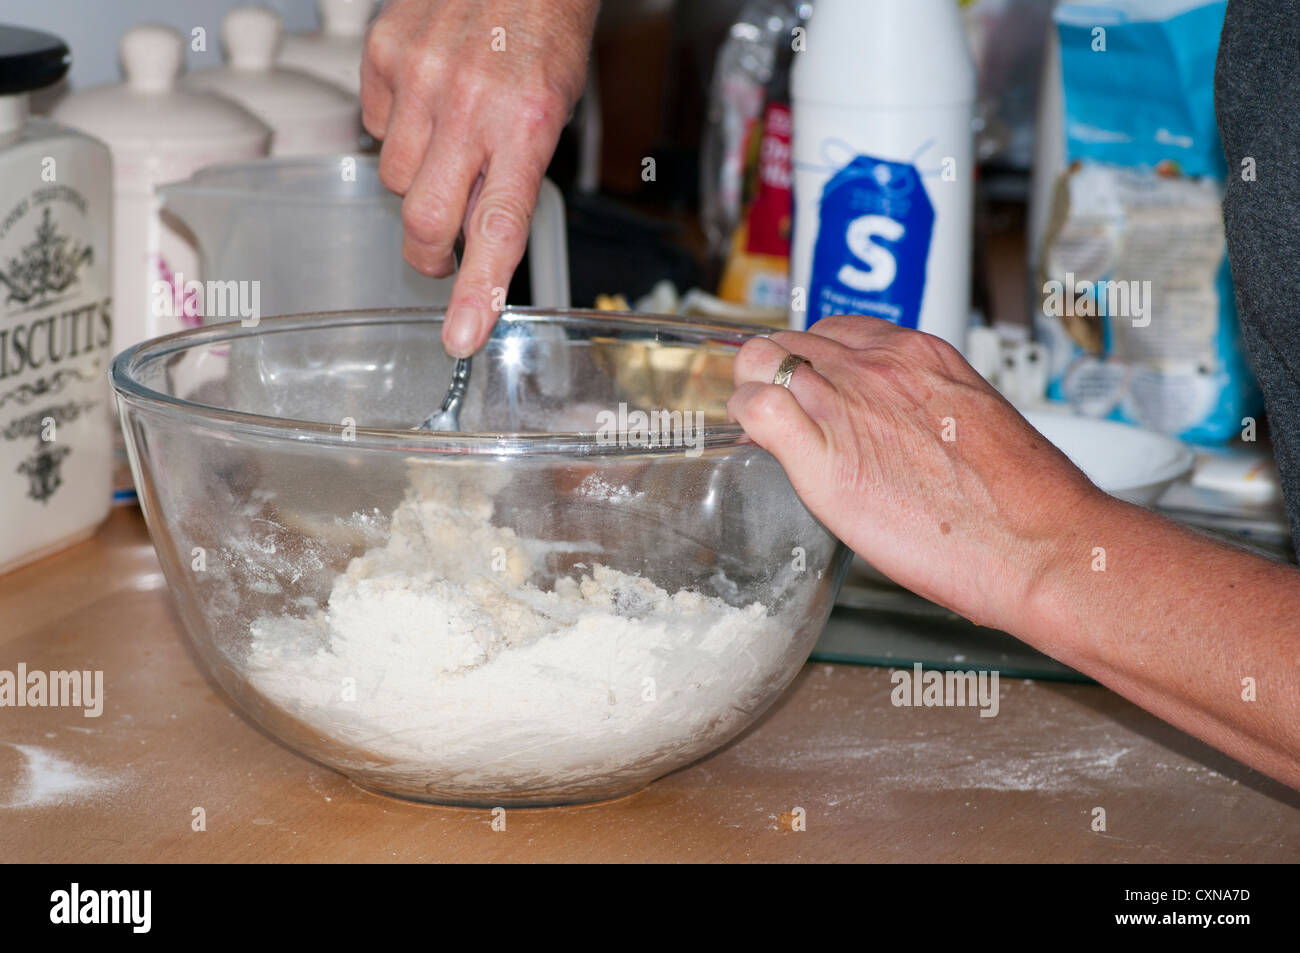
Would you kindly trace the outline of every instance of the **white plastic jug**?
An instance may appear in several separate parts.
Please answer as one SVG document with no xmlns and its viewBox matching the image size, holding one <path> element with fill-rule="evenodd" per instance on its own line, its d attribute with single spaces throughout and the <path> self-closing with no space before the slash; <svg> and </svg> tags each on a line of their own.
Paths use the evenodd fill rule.
<svg viewBox="0 0 1300 953">
<path fill-rule="evenodd" d="M 932 333 L 962 349 L 969 321 L 974 165 L 971 119 L 976 78 L 956 0 L 816 0 L 803 49 L 797 46 L 792 75 L 795 221 L 793 225 L 790 325 L 798 330 L 831 314 L 869 314 Z"/>
<path fill-rule="evenodd" d="M 209 167 L 180 182 L 158 188 L 166 213 L 175 216 L 195 235 L 200 255 L 200 270 L 204 285 L 230 281 L 249 283 L 235 290 L 247 299 L 255 286 L 260 316 L 382 307 L 443 307 L 449 302 L 453 280 L 424 277 L 403 261 L 401 200 L 382 186 L 374 157 L 348 156 L 265 159 Z M 570 302 L 563 199 L 555 185 L 546 180 L 532 224 L 529 260 L 535 306 L 567 307 Z M 213 313 L 203 310 L 204 323 L 242 319 L 244 315 Z M 218 305 L 230 296 L 215 294 Z"/>
</svg>

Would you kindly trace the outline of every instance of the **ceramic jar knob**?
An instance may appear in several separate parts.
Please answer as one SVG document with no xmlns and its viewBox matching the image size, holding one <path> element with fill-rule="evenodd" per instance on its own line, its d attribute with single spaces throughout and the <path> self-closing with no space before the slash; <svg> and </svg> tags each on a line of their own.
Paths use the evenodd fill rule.
<svg viewBox="0 0 1300 953">
<path fill-rule="evenodd" d="M 318 7 L 325 34 L 336 36 L 360 36 L 365 30 L 373 10 L 373 0 L 319 0 Z"/>
<path fill-rule="evenodd" d="M 264 7 L 248 6 L 234 9 L 225 18 L 222 25 L 222 34 L 230 67 L 241 70 L 267 71 L 273 67 L 283 33 L 283 22 L 279 15 Z"/>
<path fill-rule="evenodd" d="M 119 51 L 127 84 L 133 90 L 152 93 L 165 92 L 173 88 L 181 70 L 184 42 L 180 34 L 172 28 L 159 25 L 147 25 L 131 29 L 122 38 Z"/>
</svg>

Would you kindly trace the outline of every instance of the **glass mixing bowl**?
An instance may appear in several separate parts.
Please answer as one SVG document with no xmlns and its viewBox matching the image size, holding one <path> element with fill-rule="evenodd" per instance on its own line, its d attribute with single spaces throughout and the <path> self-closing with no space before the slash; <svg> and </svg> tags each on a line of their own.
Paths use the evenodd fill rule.
<svg viewBox="0 0 1300 953">
<path fill-rule="evenodd" d="M 442 399 L 453 364 L 439 345 L 441 314 L 399 310 L 305 315 L 207 327 L 145 342 L 116 357 L 112 375 L 141 505 L 186 631 L 206 669 L 245 713 L 284 744 L 378 792 L 425 801 L 473 806 L 562 804 L 620 796 L 711 752 L 753 723 L 793 679 L 824 625 L 848 559 L 845 548 L 804 508 L 777 462 L 725 418 L 734 354 L 753 329 L 608 313 L 508 311 L 475 361 L 459 434 L 411 431 Z"/>
</svg>

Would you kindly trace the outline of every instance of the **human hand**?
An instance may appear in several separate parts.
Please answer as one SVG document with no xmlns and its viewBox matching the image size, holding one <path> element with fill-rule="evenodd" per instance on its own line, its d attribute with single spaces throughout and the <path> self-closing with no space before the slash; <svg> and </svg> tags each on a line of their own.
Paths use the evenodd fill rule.
<svg viewBox="0 0 1300 953">
<path fill-rule="evenodd" d="M 468 357 L 485 342 L 504 303 L 504 291 L 526 248 L 529 225 L 545 171 L 567 118 L 584 88 L 588 49 L 599 0 L 389 0 L 368 31 L 362 67 L 363 124 L 382 144 L 379 168 L 380 182 L 403 198 L 404 257 L 417 271 L 440 278 L 455 271 L 454 243 L 463 230 L 466 248 L 442 330 L 444 347 L 455 357 Z"/>
<path fill-rule="evenodd" d="M 744 344 L 733 369 L 737 388 L 727 408 L 752 439 L 777 457 L 809 511 L 856 552 L 896 582 L 983 625 L 1024 632 L 1037 585 L 1068 551 L 1071 559 L 1090 520 L 1111 501 L 972 369 L 955 349 L 939 338 L 870 317 L 832 317 L 816 322 L 808 332 L 779 332 Z M 811 361 L 795 370 L 788 390 L 771 382 L 780 363 L 791 352 Z"/>
</svg>

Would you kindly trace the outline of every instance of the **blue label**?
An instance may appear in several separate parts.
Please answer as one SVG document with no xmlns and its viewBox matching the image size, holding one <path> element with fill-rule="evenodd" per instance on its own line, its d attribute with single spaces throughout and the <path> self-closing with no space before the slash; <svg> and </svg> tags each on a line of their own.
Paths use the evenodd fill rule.
<svg viewBox="0 0 1300 953">
<path fill-rule="evenodd" d="M 853 314 L 876 316 L 908 328 L 917 328 L 926 275 L 926 266 L 936 213 L 915 166 L 860 155 L 830 179 L 823 190 L 808 298 L 809 325 L 829 315 Z"/>
</svg>

